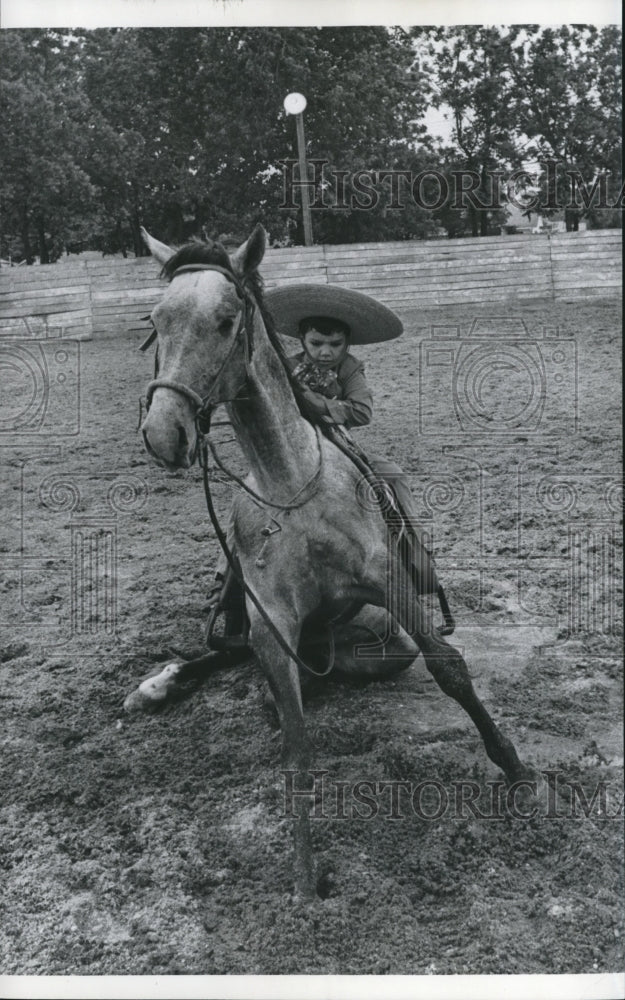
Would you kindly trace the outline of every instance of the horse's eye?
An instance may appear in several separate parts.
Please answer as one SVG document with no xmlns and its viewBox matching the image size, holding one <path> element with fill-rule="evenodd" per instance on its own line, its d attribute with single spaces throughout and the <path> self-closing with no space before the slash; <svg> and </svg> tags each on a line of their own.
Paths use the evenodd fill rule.
<svg viewBox="0 0 625 1000">
<path fill-rule="evenodd" d="M 225 336 L 229 334 L 232 330 L 234 319 L 233 317 L 229 317 L 221 320 L 218 325 L 218 329 L 219 333 Z"/>
</svg>

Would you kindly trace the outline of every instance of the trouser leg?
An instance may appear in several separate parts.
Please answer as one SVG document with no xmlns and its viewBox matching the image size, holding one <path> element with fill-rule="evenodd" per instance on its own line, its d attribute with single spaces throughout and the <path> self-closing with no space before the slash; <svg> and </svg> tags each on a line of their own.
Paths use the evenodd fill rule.
<svg viewBox="0 0 625 1000">
<path fill-rule="evenodd" d="M 398 464 L 390 460 L 376 456 L 369 456 L 371 466 L 375 474 L 389 484 L 409 524 L 405 537 L 410 549 L 410 557 L 415 569 L 417 590 L 421 593 L 435 593 L 439 587 L 433 558 L 422 529 L 419 525 L 416 504 L 408 483 L 407 476 Z"/>
</svg>

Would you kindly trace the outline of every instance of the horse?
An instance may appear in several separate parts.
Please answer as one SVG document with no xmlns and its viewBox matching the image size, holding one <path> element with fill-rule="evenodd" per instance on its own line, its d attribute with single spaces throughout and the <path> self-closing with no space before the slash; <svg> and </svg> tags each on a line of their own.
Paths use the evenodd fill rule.
<svg viewBox="0 0 625 1000">
<path fill-rule="evenodd" d="M 359 609 L 361 626 L 379 635 L 389 617 L 401 628 L 395 630 L 396 656 L 359 657 L 353 647 L 341 662 L 352 672 L 382 677 L 411 663 L 419 653 L 441 690 L 460 704 L 477 727 L 489 758 L 503 771 L 508 783 L 525 782 L 536 773 L 521 761 L 513 744 L 499 729 L 476 694 L 465 660 L 434 624 L 431 603 L 425 600 L 404 562 L 389 559 L 388 527 L 378 504 L 357 501 L 363 475 L 337 445 L 323 435 L 301 412 L 280 341 L 264 303 L 259 268 L 266 249 L 266 233 L 258 224 L 246 241 L 229 256 L 220 244 L 194 243 L 175 250 L 143 231 L 144 242 L 169 282 L 151 317 L 158 344 L 159 372 L 147 390 L 149 408 L 141 429 L 148 455 L 167 470 L 189 469 L 202 453 L 202 426 L 217 405 L 224 405 L 250 471 L 234 505 L 227 542 L 235 551 L 245 588 L 250 644 L 272 692 L 281 730 L 283 767 L 294 775 L 295 787 L 305 788 L 311 779 L 312 752 L 305 726 L 301 683 L 304 664 L 296 651 L 308 622 L 339 620 L 350 610 Z M 308 901 L 316 897 L 316 885 L 308 803 L 302 798 L 296 803 L 293 833 L 295 898 Z M 133 695 L 144 701 L 159 701 L 186 677 L 203 668 L 200 660 L 168 664 L 157 677 L 146 680 Z M 281 529 L 268 536 L 268 510 Z"/>
</svg>

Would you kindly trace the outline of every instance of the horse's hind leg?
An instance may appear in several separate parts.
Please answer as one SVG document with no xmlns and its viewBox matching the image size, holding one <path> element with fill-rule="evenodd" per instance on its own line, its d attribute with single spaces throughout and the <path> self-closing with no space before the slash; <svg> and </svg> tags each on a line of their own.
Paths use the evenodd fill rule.
<svg viewBox="0 0 625 1000">
<path fill-rule="evenodd" d="M 421 647 L 427 668 L 443 692 L 457 701 L 470 716 L 481 735 L 489 758 L 502 769 L 510 783 L 533 777 L 533 770 L 521 762 L 511 741 L 502 734 L 474 690 L 466 663 L 460 653 L 442 638 L 434 633 L 418 641 Z"/>
<path fill-rule="evenodd" d="M 402 607 L 393 609 L 403 627 L 410 632 L 424 657 L 427 668 L 443 692 L 458 702 L 471 718 L 479 731 L 489 757 L 504 773 L 510 783 L 534 777 L 533 769 L 522 763 L 511 741 L 502 734 L 474 690 L 467 666 L 461 654 L 443 638 L 433 626 L 429 614 L 425 610 L 423 603 L 409 588 L 414 604 L 407 615 L 405 602 Z"/>
</svg>

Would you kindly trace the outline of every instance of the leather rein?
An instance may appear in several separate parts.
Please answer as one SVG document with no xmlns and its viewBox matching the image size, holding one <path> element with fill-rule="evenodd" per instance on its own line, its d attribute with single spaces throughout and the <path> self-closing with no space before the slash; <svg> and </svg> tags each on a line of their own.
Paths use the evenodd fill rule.
<svg viewBox="0 0 625 1000">
<path fill-rule="evenodd" d="M 217 265 L 199 263 L 182 266 L 173 272 L 170 280 L 174 280 L 179 274 L 197 271 L 216 271 L 232 282 L 242 305 L 239 321 L 230 347 L 216 375 L 205 399 L 184 383 L 158 376 L 158 347 L 155 364 L 155 377 L 147 386 L 146 410 L 149 410 L 154 391 L 159 388 L 167 388 L 180 394 L 190 402 L 193 408 L 197 445 L 197 457 L 202 470 L 203 483 L 208 513 L 218 540 L 234 576 L 283 650 L 300 668 L 314 676 L 325 676 L 334 668 L 334 643 L 332 629 L 328 629 L 331 654 L 327 668 L 322 672 L 312 670 L 284 638 L 259 600 L 246 582 L 217 517 L 210 488 L 209 448 L 220 468 L 229 479 L 237 483 L 256 503 L 278 509 L 285 512 L 301 507 L 317 493 L 323 469 L 323 453 L 320 430 L 316 428 L 319 453 L 318 467 L 313 475 L 287 504 L 280 504 L 262 497 L 226 468 L 219 460 L 209 434 L 212 410 L 216 405 L 242 398 L 239 394 L 248 380 L 254 346 L 253 331 L 253 320 L 256 304 L 237 277 L 230 271 Z M 232 400 L 214 400 L 212 397 L 221 376 L 234 353 L 242 333 L 246 377 Z M 156 339 L 158 334 L 155 327 L 139 349 L 144 352 Z"/>
</svg>

